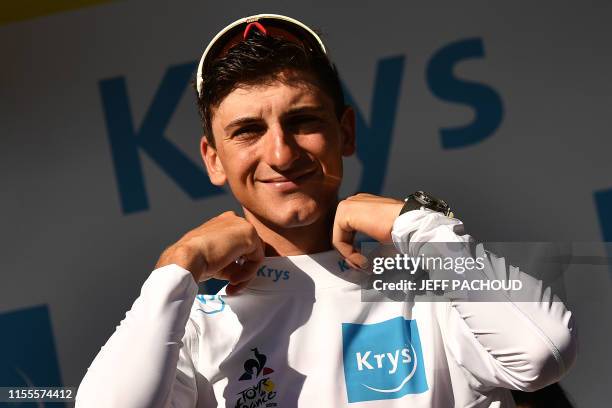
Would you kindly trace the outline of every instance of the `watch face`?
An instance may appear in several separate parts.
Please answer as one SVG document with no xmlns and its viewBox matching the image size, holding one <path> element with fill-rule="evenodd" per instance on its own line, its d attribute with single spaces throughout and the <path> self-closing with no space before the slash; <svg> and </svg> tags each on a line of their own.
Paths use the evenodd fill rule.
<svg viewBox="0 0 612 408">
<path fill-rule="evenodd" d="M 423 191 L 417 191 L 414 195 L 415 199 L 425 206 L 429 206 L 434 207 L 433 209 L 440 211 L 444 211 L 448 208 L 448 204 L 444 201 L 433 196 Z"/>
<path fill-rule="evenodd" d="M 424 205 L 430 204 L 431 202 L 430 196 L 426 193 L 422 191 L 416 191 L 418 192 L 414 193 L 414 198 L 419 202 Z"/>
</svg>

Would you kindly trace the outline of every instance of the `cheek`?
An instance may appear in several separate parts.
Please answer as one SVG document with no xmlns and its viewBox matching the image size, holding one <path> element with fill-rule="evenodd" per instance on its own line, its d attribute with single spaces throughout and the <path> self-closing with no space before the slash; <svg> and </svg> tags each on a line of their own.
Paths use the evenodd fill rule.
<svg viewBox="0 0 612 408">
<path fill-rule="evenodd" d="M 328 136 L 322 135 L 311 135 L 310 137 L 306 137 L 300 144 L 302 148 L 306 151 L 315 159 L 320 163 L 326 173 L 337 175 L 341 172 L 342 162 L 342 155 L 337 135 Z"/>
<path fill-rule="evenodd" d="M 223 152 L 222 163 L 227 177 L 230 184 L 242 183 L 247 179 L 249 175 L 256 166 L 257 162 L 255 153 L 248 147 L 240 148 L 232 146 L 231 148 L 225 148 Z"/>
</svg>

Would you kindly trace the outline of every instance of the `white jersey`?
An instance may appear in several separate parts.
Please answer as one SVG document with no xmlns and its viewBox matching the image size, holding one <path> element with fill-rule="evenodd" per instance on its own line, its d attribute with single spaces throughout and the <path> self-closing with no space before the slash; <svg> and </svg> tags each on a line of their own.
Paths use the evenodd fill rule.
<svg viewBox="0 0 612 408">
<path fill-rule="evenodd" d="M 136 407 L 343 407 L 514 407 L 509 389 L 534 390 L 559 380 L 576 358 L 576 334 L 571 314 L 561 301 L 552 302 L 543 285 L 533 284 L 532 302 L 471 302 L 455 300 L 449 302 L 363 301 L 360 284 L 365 272 L 349 268 L 336 251 L 307 255 L 265 258 L 254 281 L 238 295 L 197 295 L 198 288 L 191 274 L 175 264 L 154 270 L 142 287 L 141 295 L 92 363 L 77 392 L 76 408 Z M 399 250 L 406 253 L 408 242 L 466 242 L 472 238 L 462 233 L 462 222 L 425 209 L 405 213 L 396 220 L 392 234 Z M 506 279 L 508 271 L 503 259 L 481 251 L 487 257 L 488 273 Z"/>
</svg>

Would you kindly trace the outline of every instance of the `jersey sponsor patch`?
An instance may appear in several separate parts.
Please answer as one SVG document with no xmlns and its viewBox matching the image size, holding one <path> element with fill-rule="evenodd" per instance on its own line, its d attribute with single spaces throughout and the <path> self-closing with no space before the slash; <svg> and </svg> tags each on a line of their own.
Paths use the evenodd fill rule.
<svg viewBox="0 0 612 408">
<path fill-rule="evenodd" d="M 277 395 L 276 386 L 270 377 L 274 370 L 267 365 L 267 356 L 259 351 L 257 347 L 250 349 L 253 353 L 251 357 L 247 358 L 243 365 L 244 371 L 238 380 L 250 385 L 238 392 L 238 398 L 235 404 L 235 408 L 277 407 L 277 403 L 274 401 Z"/>
<path fill-rule="evenodd" d="M 257 272 L 257 276 L 271 279 L 273 282 L 277 282 L 280 280 L 288 280 L 290 277 L 290 271 L 287 270 L 271 268 L 266 265 L 263 265 L 258 268 Z"/>
<path fill-rule="evenodd" d="M 409 320 L 402 317 L 397 317 L 380 323 L 368 324 L 342 323 L 342 332 L 344 372 L 347 391 L 348 403 L 377 400 L 396 399 L 408 394 L 418 394 L 428 390 L 421 347 L 417 325 L 415 320 Z"/>
</svg>

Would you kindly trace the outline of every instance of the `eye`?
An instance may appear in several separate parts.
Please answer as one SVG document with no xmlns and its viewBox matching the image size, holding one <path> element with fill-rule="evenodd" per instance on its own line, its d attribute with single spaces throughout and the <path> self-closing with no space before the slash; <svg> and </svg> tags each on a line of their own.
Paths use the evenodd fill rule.
<svg viewBox="0 0 612 408">
<path fill-rule="evenodd" d="M 255 137 L 259 136 L 265 132 L 265 127 L 261 125 L 255 124 L 249 124 L 251 125 L 246 125 L 239 128 L 235 130 L 232 134 L 232 138 L 248 138 Z"/>
<path fill-rule="evenodd" d="M 296 123 L 307 123 L 317 121 L 319 120 L 319 118 L 315 116 L 311 115 L 301 115 L 294 117 L 293 120 Z"/>
<path fill-rule="evenodd" d="M 294 133 L 298 134 L 315 133 L 320 130 L 323 124 L 323 120 L 319 117 L 314 115 L 299 115 L 292 117 L 288 120 L 287 125 Z"/>
</svg>

